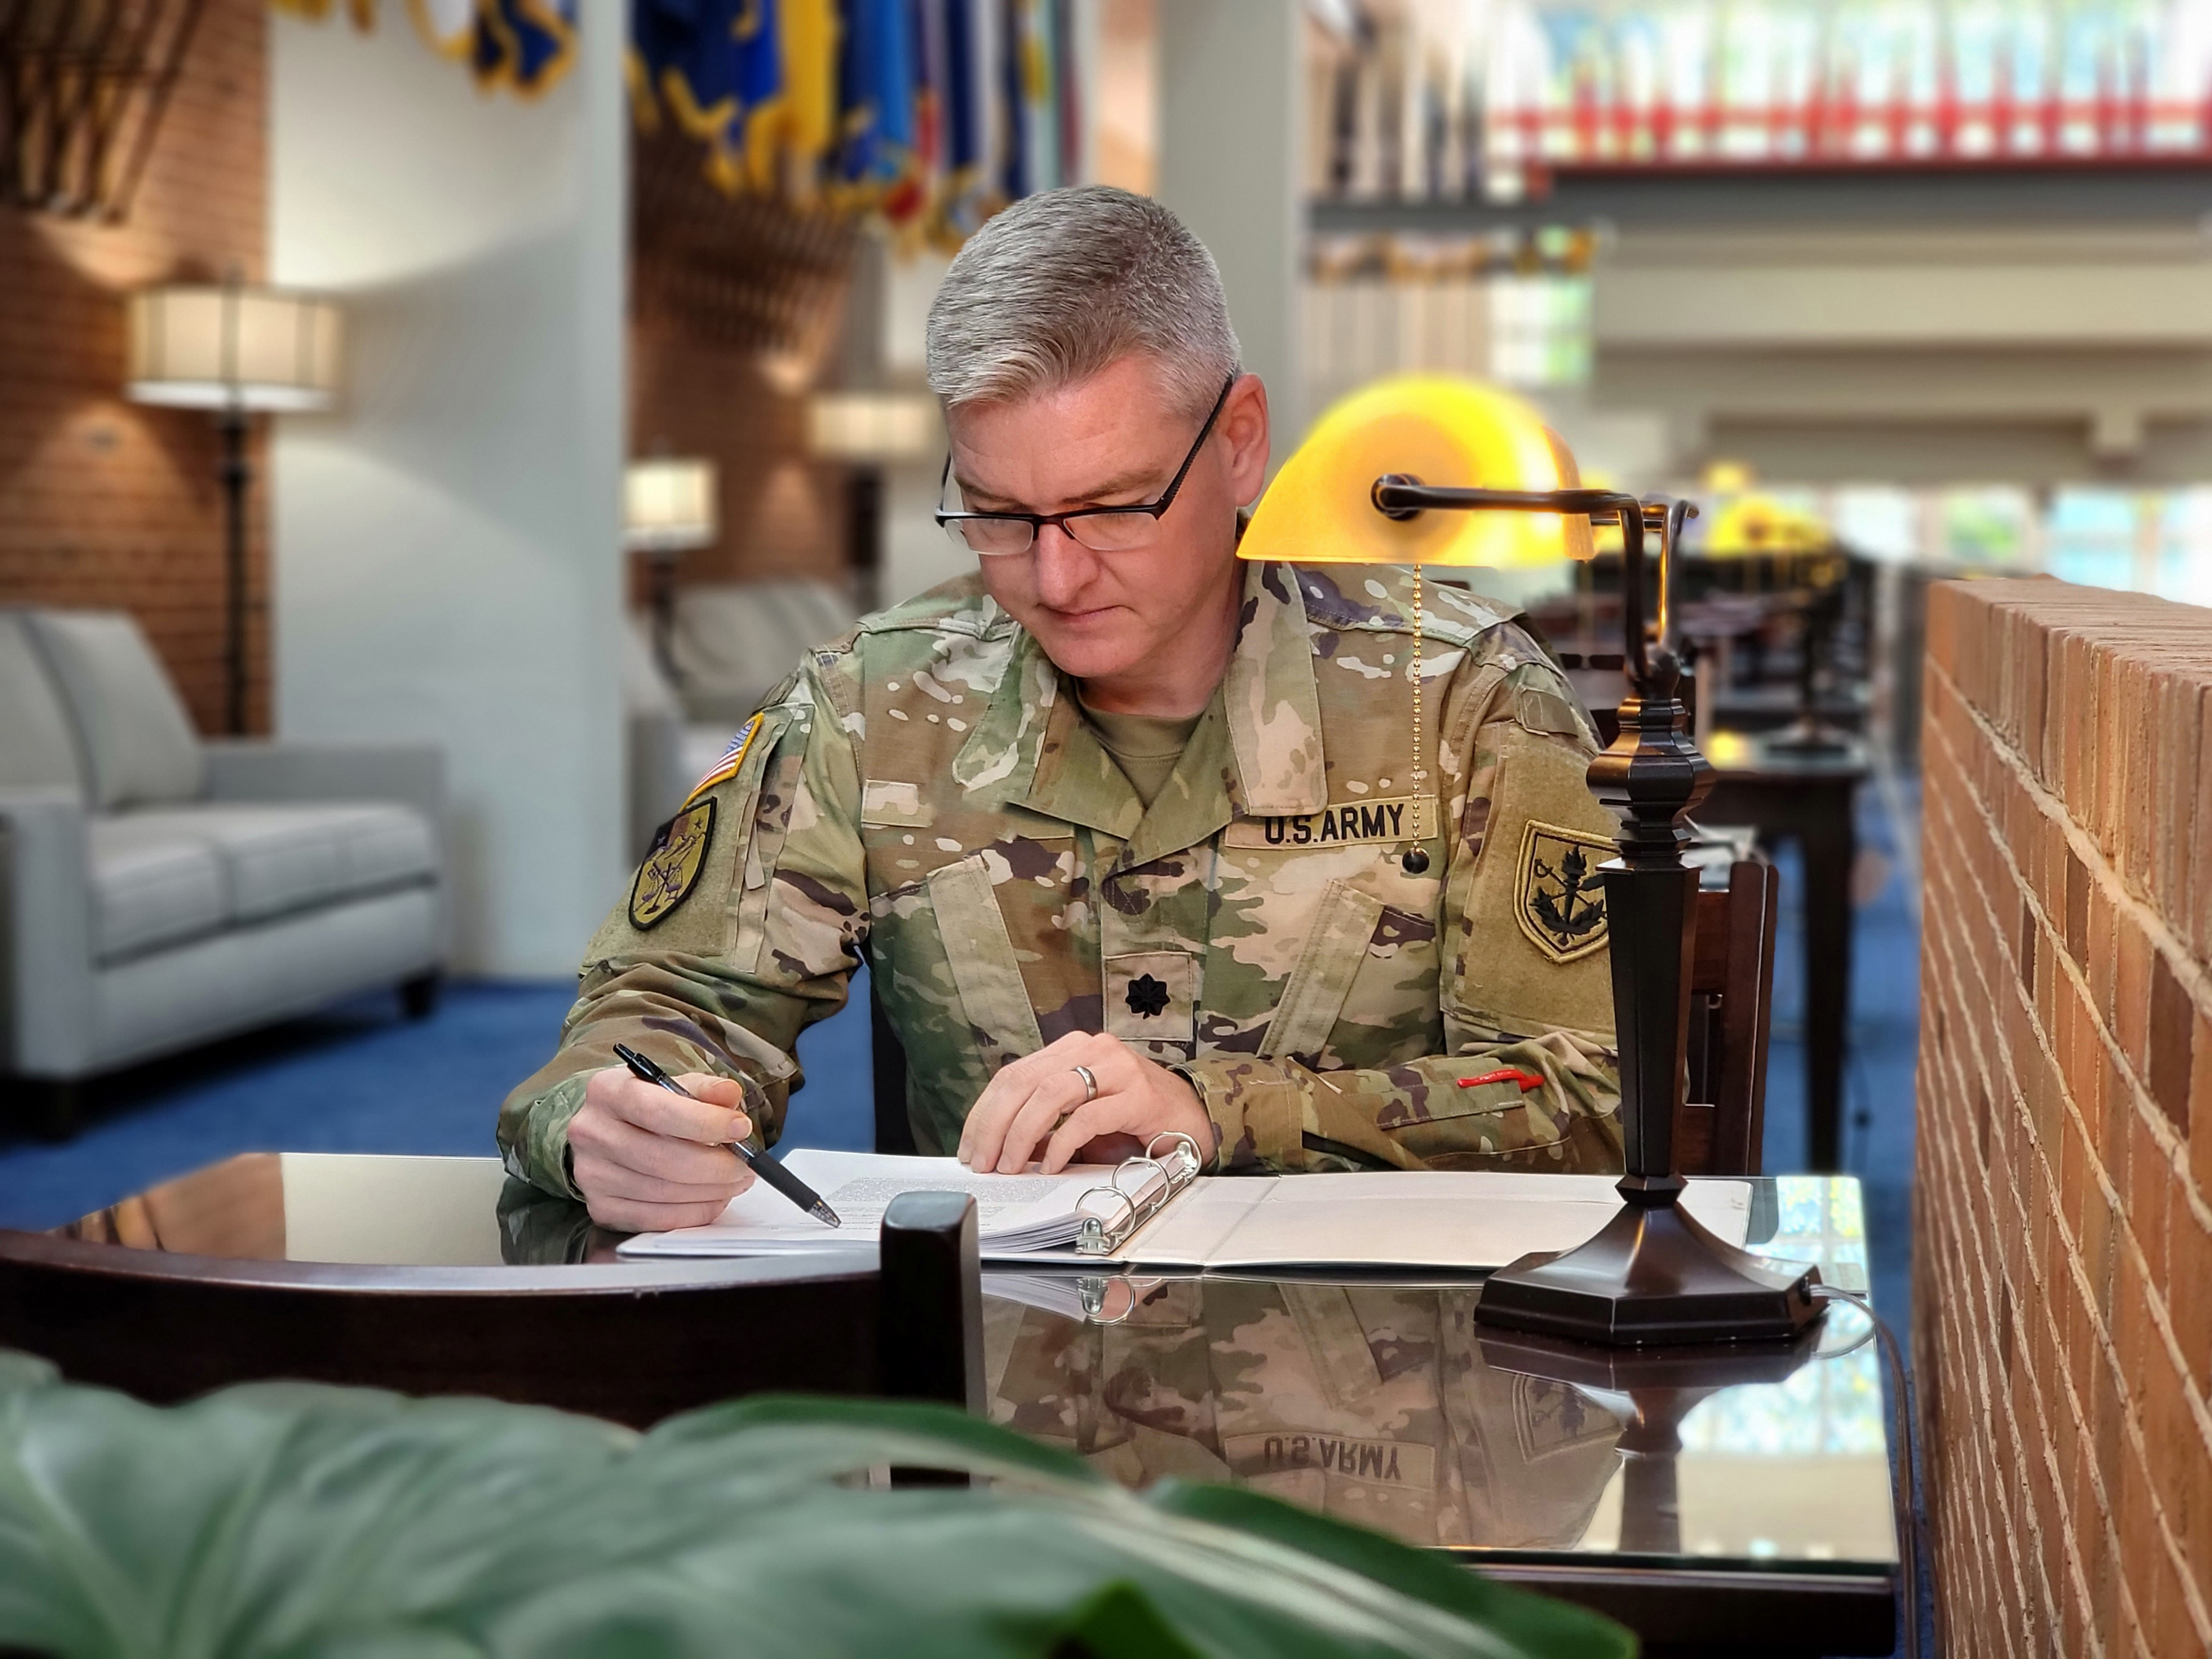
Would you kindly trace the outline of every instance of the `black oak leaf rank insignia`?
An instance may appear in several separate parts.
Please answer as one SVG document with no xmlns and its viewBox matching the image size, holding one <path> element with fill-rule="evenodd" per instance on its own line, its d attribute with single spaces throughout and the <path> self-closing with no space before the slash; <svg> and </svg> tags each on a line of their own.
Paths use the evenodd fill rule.
<svg viewBox="0 0 2212 1659">
<path fill-rule="evenodd" d="M 1161 1014 L 1168 1006 L 1170 996 L 1167 986 L 1148 972 L 1128 982 L 1126 991 L 1126 1002 L 1131 1012 L 1145 1018 L 1152 1018 Z"/>
<path fill-rule="evenodd" d="M 1524 828 L 1516 884 L 1515 915 L 1523 933 L 1547 958 L 1559 964 L 1575 961 L 1605 946 L 1607 937 L 1605 893 L 1598 866 L 1616 854 L 1614 844 L 1607 838 L 1531 820 Z"/>
</svg>

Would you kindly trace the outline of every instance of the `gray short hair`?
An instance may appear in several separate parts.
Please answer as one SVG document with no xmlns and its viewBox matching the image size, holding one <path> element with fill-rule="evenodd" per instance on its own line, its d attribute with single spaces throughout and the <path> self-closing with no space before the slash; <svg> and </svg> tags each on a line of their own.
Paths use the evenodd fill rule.
<svg viewBox="0 0 2212 1659">
<path fill-rule="evenodd" d="M 928 383 L 949 410 L 969 404 L 1020 400 L 1090 377 L 1121 357 L 1140 353 L 1158 362 L 1179 405 L 1201 415 L 1240 368 L 1240 349 L 1228 313 L 1218 270 L 1208 250 L 1170 210 L 1148 198 L 1111 186 L 1085 185 L 1043 192 L 1023 198 L 992 219 L 968 240 L 950 267 L 927 316 L 926 351 Z"/>
</svg>

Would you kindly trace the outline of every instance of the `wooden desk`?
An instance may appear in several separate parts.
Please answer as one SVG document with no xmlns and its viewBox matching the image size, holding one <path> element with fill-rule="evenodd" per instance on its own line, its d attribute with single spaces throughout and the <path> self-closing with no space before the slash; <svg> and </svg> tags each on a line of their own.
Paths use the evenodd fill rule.
<svg viewBox="0 0 2212 1659">
<path fill-rule="evenodd" d="M 617 1261 L 614 1237 L 591 1226 L 582 1209 L 508 1180 L 497 1160 L 261 1153 L 240 1156 L 150 1189 L 46 1236 L 0 1230 L 0 1343 L 47 1357 L 68 1376 L 167 1404 L 235 1382 L 283 1376 L 428 1394 L 472 1394 L 588 1413 L 638 1426 L 733 1395 L 776 1389 L 972 1401 L 980 1378 L 949 1377 L 929 1343 L 889 1340 L 904 1316 L 871 1261 Z M 960 1323 L 958 1285 L 910 1242 L 898 1265 L 923 1305 Z"/>
<path fill-rule="evenodd" d="M 1796 839 L 1803 865 L 1803 963 L 1808 1165 L 1816 1171 L 1835 1171 L 1840 1164 L 1842 1083 L 1848 1033 L 1851 935 L 1851 877 L 1856 857 L 1855 794 L 1869 769 L 1863 745 L 1856 742 L 1838 754 L 1810 757 L 1773 750 L 1764 738 L 1718 730 L 1698 739 L 1718 777 L 1696 816 L 1712 823 L 1754 824 L 1763 842 Z"/>
<path fill-rule="evenodd" d="M 988 1273 L 984 1277 L 984 1370 L 989 1414 L 1134 1486 L 1168 1475 L 1242 1483 L 1447 1552 L 1499 1577 L 1602 1610 L 1638 1631 L 1650 1654 L 1888 1654 L 1897 1563 L 1877 1358 L 1852 1310 L 1833 1310 L 1815 1352 L 1678 1365 L 1640 1381 L 1590 1350 L 1534 1351 L 1473 1324 L 1480 1279 L 1157 1279 Z M 224 1378 L 193 1338 L 188 1303 L 163 1291 L 216 1294 L 241 1276 L 294 1274 L 329 1291 L 329 1320 L 377 1319 L 393 1353 L 357 1375 L 314 1368 L 323 1380 L 508 1394 L 522 1361 L 544 1379 L 525 1396 L 575 1406 L 575 1376 L 595 1370 L 584 1316 L 592 1306 L 630 1306 L 634 1341 L 598 1366 L 596 1410 L 628 1421 L 760 1385 L 763 1346 L 685 1288 L 773 1278 L 820 1327 L 824 1352 L 848 1352 L 873 1329 L 855 1277 L 792 1261 L 621 1264 L 579 1208 L 507 1181 L 495 1161 L 263 1153 L 159 1187 L 48 1237 L 0 1232 L 0 1345 L 74 1352 L 111 1382 L 118 1364 L 156 1379 L 149 1396 L 177 1399 Z M 1866 1256 L 1857 1183 L 1846 1179 L 1786 1177 L 1754 1182 L 1751 1243 L 1765 1254 L 1817 1261 L 1830 1281 L 1863 1289 Z M 136 1287 L 127 1307 L 9 1295 L 8 1264 L 60 1255 Z M 511 1352 L 463 1323 L 464 1299 L 437 1308 L 434 1292 L 481 1282 L 500 1288 Z"/>
</svg>

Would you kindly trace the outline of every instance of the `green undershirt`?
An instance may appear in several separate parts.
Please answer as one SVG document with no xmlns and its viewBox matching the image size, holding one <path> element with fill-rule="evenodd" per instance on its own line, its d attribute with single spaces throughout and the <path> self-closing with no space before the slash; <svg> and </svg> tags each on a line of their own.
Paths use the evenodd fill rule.
<svg viewBox="0 0 2212 1659">
<path fill-rule="evenodd" d="M 1091 708 L 1078 697 L 1084 719 L 1119 765 L 1142 804 L 1148 809 L 1171 775 L 1201 715 L 1171 718 L 1102 711 Z"/>
</svg>

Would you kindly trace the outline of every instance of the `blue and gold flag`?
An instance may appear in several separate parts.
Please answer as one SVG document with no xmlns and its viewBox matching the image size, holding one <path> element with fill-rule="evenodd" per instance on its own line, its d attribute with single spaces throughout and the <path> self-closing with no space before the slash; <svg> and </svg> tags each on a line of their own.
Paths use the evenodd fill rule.
<svg viewBox="0 0 2212 1659">
<path fill-rule="evenodd" d="M 708 146 L 707 169 L 709 178 L 726 191 L 771 188 L 787 80 L 778 0 L 632 0 L 629 77 L 634 98 L 650 106 L 665 107 L 686 133 Z"/>
<path fill-rule="evenodd" d="M 478 0 L 470 61 L 480 85 L 505 86 L 526 96 L 540 94 L 565 74 L 576 50 L 576 0 Z"/>
<path fill-rule="evenodd" d="M 847 0 L 840 65 L 840 137 L 837 170 L 845 202 L 857 207 L 874 209 L 902 181 L 912 164 L 914 131 L 912 21 L 906 0 Z"/>
</svg>

